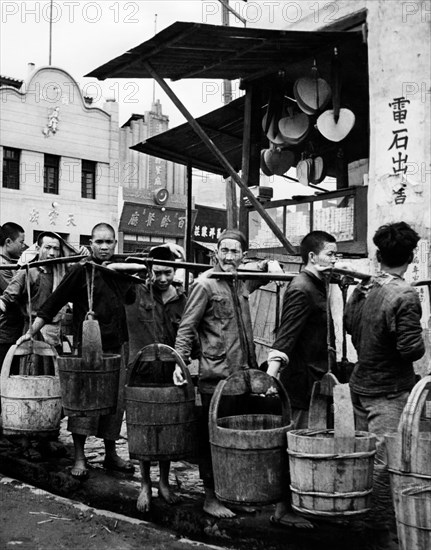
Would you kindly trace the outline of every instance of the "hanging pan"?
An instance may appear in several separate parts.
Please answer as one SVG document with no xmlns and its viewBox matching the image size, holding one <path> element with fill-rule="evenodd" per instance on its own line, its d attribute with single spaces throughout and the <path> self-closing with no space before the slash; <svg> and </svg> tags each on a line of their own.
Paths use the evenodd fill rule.
<svg viewBox="0 0 431 550">
<path fill-rule="evenodd" d="M 309 182 L 315 185 L 321 183 L 325 179 L 326 175 L 326 167 L 323 158 L 320 156 L 318 156 L 313 159 L 313 167 L 312 176 Z"/>
<path fill-rule="evenodd" d="M 265 161 L 265 152 L 269 150 L 267 149 L 263 149 L 262 151 L 261 149 L 260 160 L 260 168 L 264 175 L 268 176 L 269 177 L 273 175 L 273 172 L 270 170 Z"/>
<path fill-rule="evenodd" d="M 292 151 L 279 149 L 280 148 L 273 148 L 265 151 L 263 157 L 267 167 L 272 174 L 278 175 L 282 175 L 286 173 L 293 165 L 295 161 L 295 155 Z"/>
<path fill-rule="evenodd" d="M 333 109 L 327 110 L 318 117 L 316 125 L 319 131 L 324 137 L 330 141 L 337 142 L 342 141 L 351 131 L 355 123 L 355 116 L 353 112 L 346 108 L 340 108 L 340 75 L 337 48 L 334 48 L 333 67 Z"/>
<path fill-rule="evenodd" d="M 331 97 L 331 88 L 325 80 L 319 77 L 315 60 L 310 77 L 303 77 L 296 80 L 293 89 L 294 95 L 300 109 L 308 115 L 313 115 L 326 107 Z"/>
<path fill-rule="evenodd" d="M 310 130 L 310 120 L 307 115 L 297 108 L 292 106 L 286 109 L 286 115 L 279 120 L 278 125 L 279 133 L 286 144 L 292 145 L 296 145 L 302 142 L 307 136 Z"/>
<path fill-rule="evenodd" d="M 313 160 L 309 158 L 300 160 L 296 167 L 297 177 L 298 181 L 303 185 L 308 186 L 309 182 L 312 181 L 313 173 Z"/>
</svg>

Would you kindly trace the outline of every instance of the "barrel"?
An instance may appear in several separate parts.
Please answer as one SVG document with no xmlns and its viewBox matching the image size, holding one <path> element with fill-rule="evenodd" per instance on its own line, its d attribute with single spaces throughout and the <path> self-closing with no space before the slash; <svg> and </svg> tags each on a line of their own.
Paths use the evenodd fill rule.
<svg viewBox="0 0 431 550">
<path fill-rule="evenodd" d="M 228 504 L 239 504 L 247 506 L 268 504 L 281 501 L 286 497 L 288 488 L 288 462 L 286 452 L 286 433 L 292 428 L 290 406 L 287 394 L 283 386 L 277 380 L 265 373 L 254 369 L 246 369 L 232 375 L 218 383 L 210 404 L 209 423 L 210 443 L 216 496 L 221 501 Z M 222 395 L 230 395 L 239 396 L 244 394 L 252 396 L 261 396 L 268 400 L 276 398 L 281 404 L 281 414 L 257 413 L 251 410 L 249 414 L 240 414 L 233 416 L 218 417 L 219 407 Z"/>
<path fill-rule="evenodd" d="M 395 509 L 399 544 L 401 550 L 423 550 L 431 548 L 431 484 L 427 486 L 412 484 L 408 484 L 396 490 L 397 494 Z"/>
<path fill-rule="evenodd" d="M 59 431 L 61 416 L 61 396 L 58 372 L 57 352 L 46 342 L 31 341 L 22 343 L 18 346 L 14 345 L 10 348 L 4 360 L 1 375 L 1 400 L 3 431 L 4 435 L 54 435 Z M 33 354 L 53 358 L 55 376 L 43 375 L 36 376 L 28 375 L 11 375 L 10 370 L 14 356 L 23 356 Z"/>
<path fill-rule="evenodd" d="M 356 516 L 369 512 L 373 480 L 373 466 L 376 449 L 376 438 L 373 434 L 354 430 L 354 417 L 348 384 L 338 384 L 333 388 L 334 402 L 334 429 L 309 429 L 293 430 L 287 433 L 292 498 L 292 507 L 298 512 L 315 516 L 327 517 Z"/>
<path fill-rule="evenodd" d="M 398 518 L 401 508 L 400 500 L 403 488 L 407 488 L 405 499 L 410 499 L 413 504 L 422 499 L 429 500 L 429 492 L 420 493 L 413 498 L 414 491 L 410 494 L 408 490 L 412 486 L 418 485 L 424 488 L 429 488 L 431 484 L 431 418 L 425 416 L 426 405 L 430 397 L 431 383 L 431 376 L 425 376 L 415 386 L 410 394 L 402 414 L 397 432 L 385 435 L 388 462 L 394 506 L 396 514 L 398 534 L 400 541 L 404 535 L 404 524 L 399 522 Z M 405 549 L 416 548 L 404 546 Z M 426 548 L 430 545 L 422 547 Z"/>
<path fill-rule="evenodd" d="M 80 356 L 59 356 L 59 375 L 63 408 L 65 416 L 76 417 L 98 416 L 116 413 L 119 388 L 119 382 L 121 362 L 121 354 L 103 354 L 103 362 L 101 368 L 89 368 L 85 365 Z"/>
<path fill-rule="evenodd" d="M 195 390 L 188 370 L 180 355 L 172 347 L 162 344 L 152 344 L 141 349 L 133 363 L 129 377 L 129 382 L 125 388 L 125 403 L 129 453 L 131 458 L 147 461 L 157 460 L 159 461 L 180 460 L 196 454 L 197 438 L 197 422 L 195 414 Z M 145 383 L 141 385 L 134 385 L 136 371 L 141 361 L 152 362 L 158 362 L 163 361 L 175 363 L 181 367 L 186 384 L 181 386 L 174 385 L 172 380 L 170 384 Z"/>
</svg>

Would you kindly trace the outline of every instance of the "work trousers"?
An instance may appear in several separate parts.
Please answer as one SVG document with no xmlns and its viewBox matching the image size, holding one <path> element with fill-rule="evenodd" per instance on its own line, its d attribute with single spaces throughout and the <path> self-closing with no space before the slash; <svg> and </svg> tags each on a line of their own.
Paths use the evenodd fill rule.
<svg viewBox="0 0 431 550">
<path fill-rule="evenodd" d="M 375 456 L 373 479 L 372 507 L 369 520 L 370 526 L 376 529 L 382 529 L 389 528 L 394 521 L 394 511 L 391 492 L 385 441 L 385 434 L 397 431 L 400 418 L 407 401 L 409 392 L 404 391 L 375 397 L 360 395 L 352 392 L 352 399 L 355 413 L 356 429 L 370 432 L 375 434 L 377 438 L 377 451 Z"/>
</svg>

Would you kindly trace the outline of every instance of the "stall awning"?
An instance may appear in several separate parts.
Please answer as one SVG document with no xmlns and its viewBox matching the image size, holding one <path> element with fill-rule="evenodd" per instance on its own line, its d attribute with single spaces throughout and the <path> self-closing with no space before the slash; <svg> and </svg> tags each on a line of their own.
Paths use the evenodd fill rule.
<svg viewBox="0 0 431 550">
<path fill-rule="evenodd" d="M 325 51 L 334 46 L 361 45 L 362 36 L 354 32 L 331 32 L 289 31 L 211 25 L 187 22 L 176 22 L 145 42 L 85 75 L 103 80 L 107 78 L 153 78 L 144 63 L 149 61 L 160 77 L 175 80 L 187 78 L 248 79 L 259 77 L 296 64 L 308 58 L 318 57 Z M 356 54 L 356 59 L 351 58 L 353 65 L 359 61 Z"/>
<path fill-rule="evenodd" d="M 186 165 L 189 163 L 195 168 L 216 174 L 227 175 L 225 170 L 205 144 L 196 134 L 190 124 L 186 123 L 147 139 L 131 147 L 131 149 L 170 161 Z M 244 119 L 244 96 L 224 106 L 196 119 L 199 124 L 206 132 L 210 138 L 229 161 L 235 170 L 239 171 L 241 167 L 243 133 Z"/>
</svg>

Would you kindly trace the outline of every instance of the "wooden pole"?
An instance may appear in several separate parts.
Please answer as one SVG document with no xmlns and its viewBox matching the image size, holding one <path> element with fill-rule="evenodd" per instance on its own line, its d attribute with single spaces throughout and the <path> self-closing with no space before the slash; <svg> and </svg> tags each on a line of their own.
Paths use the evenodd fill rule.
<svg viewBox="0 0 431 550">
<path fill-rule="evenodd" d="M 149 62 L 145 61 L 143 65 L 149 73 L 158 83 L 163 90 L 187 120 L 192 128 L 202 140 L 239 187 L 242 189 L 243 193 L 261 216 L 289 254 L 296 254 L 296 250 L 290 243 L 276 223 L 257 200 L 242 179 L 237 173 L 229 162 L 189 112 L 173 91 L 164 80 L 158 74 Z"/>
<path fill-rule="evenodd" d="M 192 230 L 193 232 L 192 223 L 192 193 L 193 189 L 192 186 L 193 182 L 192 173 L 192 167 L 191 162 L 188 162 L 187 167 L 187 200 L 186 223 L 185 246 L 186 259 L 187 263 L 192 261 Z M 188 292 L 189 284 L 188 276 L 189 272 L 186 267 L 185 275 L 184 288 L 186 293 Z"/>
</svg>

